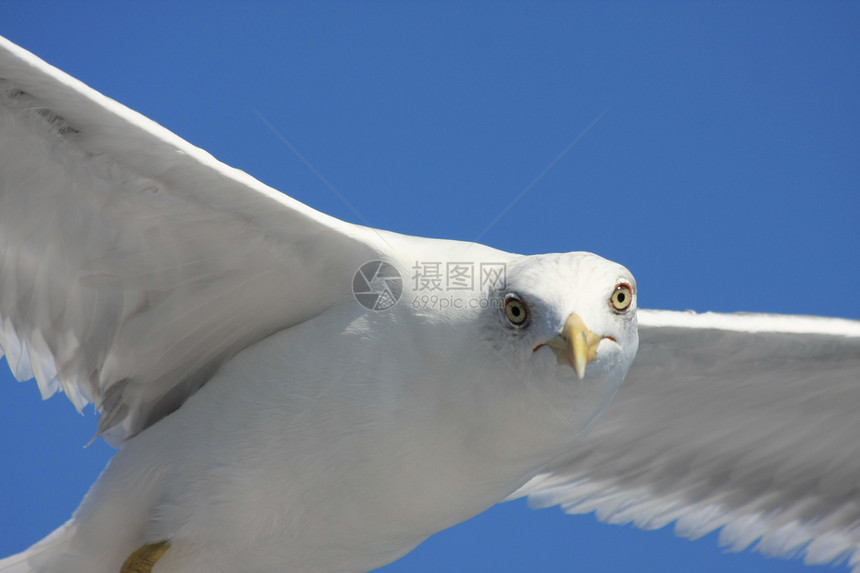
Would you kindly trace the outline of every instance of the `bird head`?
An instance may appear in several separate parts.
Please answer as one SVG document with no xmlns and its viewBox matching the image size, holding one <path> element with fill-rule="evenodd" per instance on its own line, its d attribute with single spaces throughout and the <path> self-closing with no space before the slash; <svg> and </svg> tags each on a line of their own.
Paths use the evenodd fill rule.
<svg viewBox="0 0 860 573">
<path fill-rule="evenodd" d="M 590 425 L 602 412 L 628 372 L 638 349 L 637 314 L 637 286 L 632 274 L 623 266 L 587 252 L 573 252 L 522 257 L 510 264 L 506 285 L 495 294 L 496 303 L 484 335 L 501 361 L 507 361 L 536 392 L 544 392 L 549 402 L 569 396 L 578 401 L 576 418 Z"/>
</svg>

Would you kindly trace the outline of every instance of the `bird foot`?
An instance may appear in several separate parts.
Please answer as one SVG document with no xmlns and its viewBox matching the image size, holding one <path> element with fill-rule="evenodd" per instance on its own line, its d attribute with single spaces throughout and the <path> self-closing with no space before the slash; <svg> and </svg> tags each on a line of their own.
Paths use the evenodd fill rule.
<svg viewBox="0 0 860 573">
<path fill-rule="evenodd" d="M 156 543 L 144 545 L 133 552 L 125 561 L 119 573 L 151 573 L 156 563 L 170 547 L 169 541 L 162 541 Z"/>
</svg>

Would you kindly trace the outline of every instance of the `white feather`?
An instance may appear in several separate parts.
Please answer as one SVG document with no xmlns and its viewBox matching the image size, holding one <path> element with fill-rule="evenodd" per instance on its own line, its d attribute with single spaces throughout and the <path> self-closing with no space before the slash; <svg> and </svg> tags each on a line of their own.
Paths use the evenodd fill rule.
<svg viewBox="0 0 860 573">
<path fill-rule="evenodd" d="M 0 342 L 18 379 L 36 378 L 44 398 L 62 387 L 78 409 L 91 400 L 102 410 L 100 432 L 119 424 L 123 430 L 111 433 L 117 442 L 140 431 L 179 405 L 220 363 L 241 348 L 277 330 L 301 322 L 350 297 L 349 282 L 358 265 L 373 258 L 379 235 L 321 214 L 228 167 L 145 118 L 99 94 L 0 37 L 0 295 L 0 314 L 4 325 Z"/>
<path fill-rule="evenodd" d="M 558 504 L 571 514 L 595 511 L 601 520 L 655 529 L 677 520 L 676 533 L 694 539 L 721 527 L 720 543 L 736 551 L 753 545 L 764 554 L 788 556 L 803 552 L 807 563 L 825 563 L 850 554 L 856 562 L 860 543 L 860 422 L 860 322 L 819 317 L 742 314 L 692 313 L 640 310 L 640 351 L 627 379 L 602 419 L 582 445 L 554 462 L 514 496 L 528 495 L 531 503 L 540 507 Z"/>
</svg>

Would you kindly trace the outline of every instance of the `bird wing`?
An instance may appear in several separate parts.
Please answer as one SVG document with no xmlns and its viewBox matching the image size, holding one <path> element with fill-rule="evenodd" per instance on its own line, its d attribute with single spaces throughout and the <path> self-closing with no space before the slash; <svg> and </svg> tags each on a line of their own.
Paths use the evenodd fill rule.
<svg viewBox="0 0 860 573">
<path fill-rule="evenodd" d="M 559 504 L 568 513 L 596 512 L 597 518 L 609 523 L 631 523 L 646 529 L 660 528 L 674 521 L 676 533 L 694 539 L 721 527 L 720 544 L 737 551 L 753 544 L 763 553 L 786 556 L 805 553 L 806 563 L 824 563 L 847 556 L 853 564 L 860 563 L 860 413 L 860 322 L 816 317 L 745 314 L 706 314 L 641 310 L 640 315 L 640 348 L 635 363 L 603 418 L 576 448 L 556 461 L 512 496 L 528 495 L 530 504 L 541 507 Z"/>
<path fill-rule="evenodd" d="M 44 398 L 62 389 L 78 409 L 92 401 L 100 411 L 99 430 L 117 444 L 174 410 L 204 383 L 227 357 L 273 332 L 306 320 L 351 297 L 352 275 L 363 262 L 377 258 L 386 248 L 377 232 L 328 217 L 227 166 L 148 119 L 93 90 L 0 37 L 0 349 L 19 381 L 35 377 Z"/>
</svg>

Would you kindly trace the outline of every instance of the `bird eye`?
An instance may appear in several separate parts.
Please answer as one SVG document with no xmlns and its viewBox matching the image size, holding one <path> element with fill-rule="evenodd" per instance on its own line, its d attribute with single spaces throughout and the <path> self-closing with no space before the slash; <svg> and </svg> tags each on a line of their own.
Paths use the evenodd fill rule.
<svg viewBox="0 0 860 573">
<path fill-rule="evenodd" d="M 633 298 L 631 287 L 627 283 L 622 283 L 617 285 L 610 298 L 610 303 L 613 308 L 618 311 L 626 311 L 631 305 Z"/>
<path fill-rule="evenodd" d="M 507 318 L 512 325 L 517 326 L 522 326 L 526 321 L 528 317 L 528 311 L 525 303 L 514 295 L 507 295 L 505 302 L 505 310 Z"/>
</svg>

